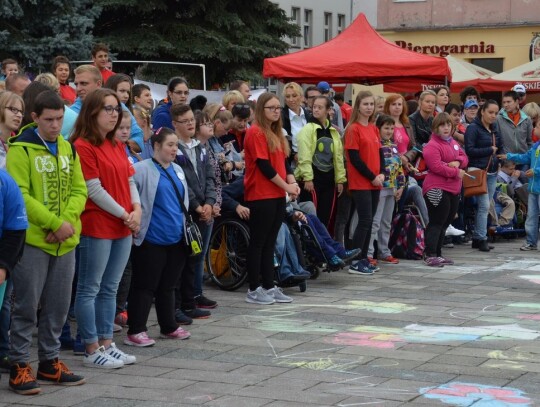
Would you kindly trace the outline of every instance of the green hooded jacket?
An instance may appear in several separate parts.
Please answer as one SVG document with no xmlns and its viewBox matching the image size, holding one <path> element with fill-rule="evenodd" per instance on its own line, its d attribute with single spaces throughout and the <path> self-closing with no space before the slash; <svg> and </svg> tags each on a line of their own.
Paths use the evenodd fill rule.
<svg viewBox="0 0 540 407">
<path fill-rule="evenodd" d="M 18 135 L 9 139 L 10 147 L 7 154 L 7 169 L 18 185 L 21 190 L 26 207 L 29 225 L 26 236 L 26 243 L 54 256 L 61 256 L 72 250 L 78 245 L 81 231 L 81 225 L 80 216 L 84 209 L 87 198 L 87 190 L 80 163 L 79 158 L 71 144 L 59 136 L 57 140 L 57 156 L 53 155 L 35 130 L 36 126 L 34 122 L 21 129 Z M 49 243 L 45 240 L 49 232 L 58 230 L 65 220 L 75 228 L 75 234 L 61 243 Z"/>
</svg>

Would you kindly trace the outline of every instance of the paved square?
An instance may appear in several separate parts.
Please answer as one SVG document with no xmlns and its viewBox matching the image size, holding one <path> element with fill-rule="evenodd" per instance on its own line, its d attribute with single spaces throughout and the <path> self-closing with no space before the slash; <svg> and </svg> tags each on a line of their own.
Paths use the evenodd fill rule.
<svg viewBox="0 0 540 407">
<path fill-rule="evenodd" d="M 124 333 L 114 339 L 124 350 L 137 354 L 138 364 L 113 371 L 84 368 L 80 357 L 64 351 L 61 356 L 72 370 L 87 377 L 87 385 L 75 387 L 44 386 L 39 396 L 21 396 L 8 391 L 6 373 L 0 383 L 0 406 L 75 406 L 162 407 L 203 405 L 229 407 L 366 406 L 531 406 L 540 404 L 540 255 L 536 252 L 519 252 L 520 240 L 497 241 L 495 250 L 486 254 L 462 245 L 444 252 L 457 263 L 440 269 L 425 267 L 421 261 L 403 261 L 398 265 L 381 265 L 381 271 L 370 277 L 350 275 L 344 271 L 323 275 L 309 282 L 305 294 L 294 287 L 285 291 L 296 299 L 292 304 L 261 306 L 244 303 L 245 289 L 227 293 L 207 285 L 207 296 L 220 302 L 209 320 L 197 320 L 188 328 L 193 336 L 187 341 L 158 340 L 152 348 L 131 348 L 123 345 Z M 152 313 L 149 335 L 157 338 L 159 331 Z M 32 365 L 37 367 L 35 346 Z"/>
</svg>

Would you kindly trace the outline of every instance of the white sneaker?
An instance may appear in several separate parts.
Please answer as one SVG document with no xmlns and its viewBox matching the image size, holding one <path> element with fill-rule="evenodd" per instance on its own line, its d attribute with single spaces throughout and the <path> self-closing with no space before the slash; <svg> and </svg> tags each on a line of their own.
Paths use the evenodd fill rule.
<svg viewBox="0 0 540 407">
<path fill-rule="evenodd" d="M 451 225 L 450 224 L 446 230 L 445 235 L 446 236 L 461 236 L 465 234 L 465 232 L 461 230 L 457 229 Z"/>
<path fill-rule="evenodd" d="M 274 288 L 267 290 L 268 295 L 271 295 L 277 303 L 289 303 L 293 302 L 293 298 L 290 297 L 284 294 L 282 289 L 280 287 L 274 286 Z"/>
<path fill-rule="evenodd" d="M 275 303 L 276 301 L 273 296 L 268 292 L 271 290 L 266 290 L 260 286 L 256 290 L 252 291 L 248 289 L 247 295 L 245 301 L 249 303 L 259 304 L 264 305 L 269 305 Z"/>
<path fill-rule="evenodd" d="M 108 354 L 108 355 L 117 360 L 118 360 L 122 361 L 124 365 L 128 365 L 133 364 L 136 362 L 136 357 L 125 353 L 118 348 L 116 346 L 114 342 L 104 351 Z"/>
<path fill-rule="evenodd" d="M 83 360 L 83 364 L 88 366 L 93 367 L 108 369 L 113 369 L 120 368 L 124 366 L 124 362 L 120 360 L 114 358 L 108 354 L 103 346 L 102 345 L 91 354 L 85 354 Z"/>
</svg>

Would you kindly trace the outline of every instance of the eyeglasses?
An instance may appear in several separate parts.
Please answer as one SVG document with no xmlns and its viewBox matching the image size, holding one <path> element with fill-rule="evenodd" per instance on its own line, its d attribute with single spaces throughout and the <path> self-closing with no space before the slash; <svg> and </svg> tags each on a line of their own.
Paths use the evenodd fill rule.
<svg viewBox="0 0 540 407">
<path fill-rule="evenodd" d="M 212 127 L 215 125 L 211 122 L 203 122 L 205 123 L 201 123 L 200 126 L 203 126 Z"/>
<path fill-rule="evenodd" d="M 106 105 L 108 106 L 104 106 L 103 109 L 107 114 L 111 115 L 115 112 L 120 115 L 122 111 L 122 107 L 118 105 L 116 106 Z"/>
<path fill-rule="evenodd" d="M 24 113 L 24 110 L 19 109 L 15 107 L 9 106 L 7 106 L 4 108 L 9 110 L 14 114 L 21 114 L 23 117 Z"/>
<path fill-rule="evenodd" d="M 187 119 L 179 121 L 178 120 L 174 120 L 172 121 L 182 125 L 192 124 L 195 123 L 195 119 L 193 118 L 191 119 Z"/>
<path fill-rule="evenodd" d="M 175 91 L 171 92 L 174 93 L 176 95 L 183 96 L 181 95 L 188 96 L 190 92 L 189 91 L 185 91 L 177 90 L 179 91 Z"/>
<path fill-rule="evenodd" d="M 265 106 L 264 109 L 268 109 L 274 112 L 278 112 L 282 110 L 282 107 L 280 106 Z"/>
</svg>

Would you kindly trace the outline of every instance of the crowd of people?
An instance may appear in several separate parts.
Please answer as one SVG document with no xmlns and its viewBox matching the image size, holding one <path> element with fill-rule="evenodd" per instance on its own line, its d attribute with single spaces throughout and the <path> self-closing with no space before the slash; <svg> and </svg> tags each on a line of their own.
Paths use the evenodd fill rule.
<svg viewBox="0 0 540 407">
<path fill-rule="evenodd" d="M 150 88 L 110 69 L 107 46 L 99 43 L 92 50 L 93 64 L 72 67 L 66 56 L 55 57 L 49 73 L 39 75 L 33 82 L 20 72 L 16 60 L 3 60 L 2 71 L 5 89 L 0 92 L 0 366 L 9 373 L 9 388 L 20 394 L 39 394 L 41 382 L 75 386 L 86 382 L 59 360 L 60 348 L 74 349 L 87 367 L 116 369 L 136 362 L 136 357 L 118 348 L 113 333 L 128 325 L 125 346 L 146 347 L 156 343 L 149 333 L 148 318 L 154 301 L 161 340 L 185 340 L 192 334 L 183 328 L 195 319 L 207 318 L 218 304 L 204 294 L 204 264 L 215 219 L 233 215 L 249 223 L 250 234 L 247 267 L 249 285 L 245 302 L 264 305 L 294 301 L 276 284 L 274 258 L 278 247 L 287 247 L 285 235 L 277 239 L 287 214 L 287 199 L 308 205 L 307 215 L 297 209 L 293 219 L 312 225 L 331 264 L 338 267 L 352 261 L 347 273 L 370 277 L 383 264 L 399 264 L 388 245 L 393 215 L 404 203 L 413 202 L 426 226 L 424 263 L 431 268 L 454 264 L 441 250 L 451 244 L 471 242 L 472 247 L 486 252 L 494 248 L 488 242 L 489 229 L 509 224 L 513 216 L 498 214 L 494 200 L 502 189 L 528 206 L 525 250 L 537 250 L 540 178 L 540 107 L 534 103 L 525 104 L 525 87 L 517 85 L 502 96 L 502 109 L 495 100 L 483 100 L 473 87 L 460 93 L 462 105 L 450 103 L 450 89 L 444 86 L 419 93 L 417 101 L 397 94 L 385 98 L 361 90 L 351 106 L 325 82 L 304 89 L 295 82 L 284 84 L 282 95 L 263 93 L 253 102 L 248 82 L 234 81 L 220 103 L 207 103 L 204 97 L 191 98 L 188 80 L 175 76 L 168 81 L 166 99 L 155 103 Z M 486 170 L 488 191 L 470 200 L 464 199 L 462 181 L 473 168 Z M 38 367 L 35 376 L 31 367 L 29 349 L 36 324 L 38 328 Z M 305 279 L 311 275 L 291 260 L 294 278 Z M 193 224 L 200 233 L 200 245 L 189 244 Z M 71 334 L 70 319 L 78 323 L 75 337 Z M 472 208 L 474 222 L 466 223 L 468 210 Z"/>
</svg>

